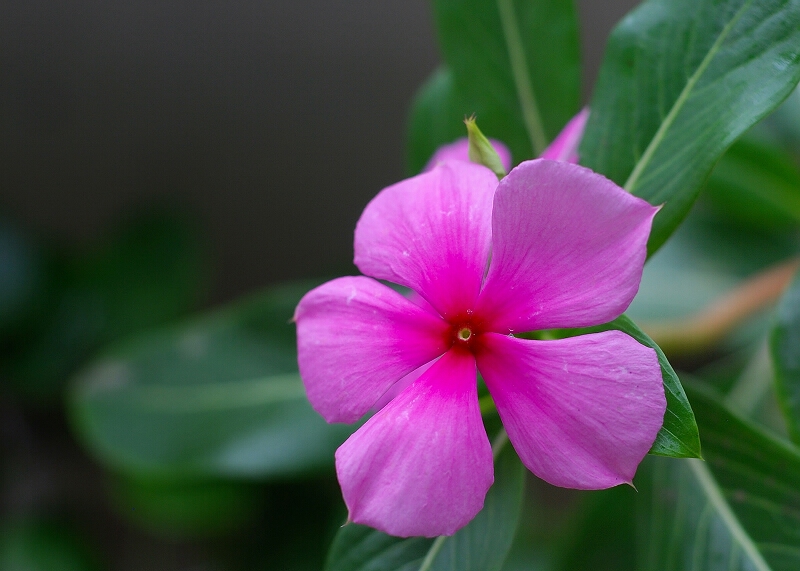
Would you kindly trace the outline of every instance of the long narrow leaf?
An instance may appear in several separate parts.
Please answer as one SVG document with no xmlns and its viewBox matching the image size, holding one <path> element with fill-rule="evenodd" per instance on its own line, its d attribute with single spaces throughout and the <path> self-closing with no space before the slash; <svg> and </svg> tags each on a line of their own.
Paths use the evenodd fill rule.
<svg viewBox="0 0 800 571">
<path fill-rule="evenodd" d="M 701 430 L 706 461 L 650 458 L 652 471 L 650 483 L 640 479 L 639 483 L 645 506 L 643 513 L 639 568 L 657 571 L 696 569 L 705 571 L 758 570 L 790 571 L 800 568 L 800 450 L 771 436 L 725 409 L 713 396 L 696 390 L 689 390 Z"/>
<path fill-rule="evenodd" d="M 687 213 L 715 162 L 735 139 L 787 97 L 800 78 L 800 0 L 648 0 L 622 20 L 611 35 L 591 106 L 592 112 L 580 151 L 582 163 L 610 177 L 628 190 L 654 204 L 665 204 L 654 222 L 649 245 L 651 254 L 665 241 Z"/>
</svg>

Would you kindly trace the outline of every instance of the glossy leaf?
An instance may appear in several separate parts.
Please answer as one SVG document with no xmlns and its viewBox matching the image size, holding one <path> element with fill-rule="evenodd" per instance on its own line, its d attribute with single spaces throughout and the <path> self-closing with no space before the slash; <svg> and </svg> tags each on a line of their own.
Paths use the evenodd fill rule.
<svg viewBox="0 0 800 571">
<path fill-rule="evenodd" d="M 423 89 L 424 96 L 418 96 L 411 123 L 421 123 L 421 116 L 430 116 L 432 109 L 446 110 L 439 120 L 461 120 L 475 113 L 482 130 L 489 137 L 500 139 L 509 147 L 516 162 L 537 156 L 580 107 L 580 69 L 577 16 L 572 0 L 540 0 L 533 2 L 518 0 L 435 0 L 434 9 L 439 40 L 449 76 L 437 72 Z M 431 130 L 433 148 L 424 152 L 428 158 L 434 148 L 453 140 L 449 126 Z M 411 136 L 411 157 L 423 154 L 417 148 L 419 137 Z"/>
<path fill-rule="evenodd" d="M 789 432 L 792 438 L 796 443 L 800 443 L 800 274 L 795 276 L 793 282 L 785 292 L 778 306 L 776 313 L 776 321 L 770 336 L 770 344 L 776 376 L 778 399 L 784 414 Z"/>
<path fill-rule="evenodd" d="M 650 454 L 680 458 L 697 458 L 701 456 L 700 442 L 695 418 L 680 381 L 677 375 L 663 352 L 653 340 L 625 315 L 623 315 L 609 323 L 595 327 L 560 331 L 559 335 L 574 335 L 611 330 L 619 330 L 629 335 L 644 345 L 652 348 L 656 351 L 661 369 L 667 405 L 663 426 L 657 435 Z"/>
<path fill-rule="evenodd" d="M 210 315 L 173 328 L 148 333 L 115 348 L 93 362 L 75 378 L 68 403 L 77 432 L 89 449 L 103 462 L 118 469 L 137 474 L 166 475 L 274 477 L 333 466 L 333 452 L 353 428 L 341 425 L 329 425 L 309 406 L 296 367 L 294 326 L 289 323 L 295 304 L 310 285 L 279 288 Z"/>
<path fill-rule="evenodd" d="M 326 571 L 441 571 L 457 569 L 461 571 L 486 571 L 499 570 L 509 551 L 520 516 L 525 471 L 512 448 L 507 443 L 495 462 L 495 482 L 488 492 L 483 509 L 472 522 L 452 536 L 433 539 L 421 538 L 397 538 L 362 525 L 350 524 L 344 526 L 337 535 L 331 548 L 326 566 Z"/>
<path fill-rule="evenodd" d="M 650 482 L 639 481 L 642 498 L 647 504 L 643 513 L 639 568 L 660 571 L 693 569 L 734 571 L 738 570 L 787 571 L 800 569 L 800 519 L 800 496 L 797 492 L 797 484 L 800 480 L 800 450 L 767 434 L 752 424 L 731 414 L 711 395 L 695 390 L 688 390 L 701 427 L 706 461 L 651 458 L 652 478 Z"/>
<path fill-rule="evenodd" d="M 665 204 L 655 219 L 648 248 L 651 253 L 659 248 L 685 216 L 716 161 L 735 139 L 787 97 L 800 78 L 800 0 L 648 0 L 623 19 L 611 35 L 591 106 L 592 110 L 580 150 L 582 164 L 597 170 L 653 204 Z"/>
</svg>

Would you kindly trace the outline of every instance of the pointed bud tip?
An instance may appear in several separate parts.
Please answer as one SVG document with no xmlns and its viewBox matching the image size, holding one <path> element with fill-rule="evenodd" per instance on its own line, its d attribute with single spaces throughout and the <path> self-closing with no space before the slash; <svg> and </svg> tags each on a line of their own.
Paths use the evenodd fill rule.
<svg viewBox="0 0 800 571">
<path fill-rule="evenodd" d="M 497 175 L 498 179 L 502 179 L 506 174 L 505 169 L 499 155 L 490 142 L 478 128 L 475 115 L 464 119 L 468 134 L 469 146 L 468 154 L 471 162 L 485 166 Z"/>
</svg>

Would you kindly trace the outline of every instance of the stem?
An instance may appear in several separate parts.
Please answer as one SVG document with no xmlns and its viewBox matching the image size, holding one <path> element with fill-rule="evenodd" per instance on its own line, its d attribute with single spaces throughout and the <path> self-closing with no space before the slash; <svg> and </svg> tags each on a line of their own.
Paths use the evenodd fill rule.
<svg viewBox="0 0 800 571">
<path fill-rule="evenodd" d="M 429 550 L 418 571 L 428 571 L 431 567 L 435 558 L 438 554 L 448 536 L 438 536 L 434 541 Z"/>
<path fill-rule="evenodd" d="M 662 349 L 666 354 L 671 356 L 697 354 L 713 346 L 735 327 L 756 313 L 774 304 L 789 284 L 800 266 L 800 258 L 794 258 L 772 267 L 753 277 L 748 279 L 704 309 L 688 317 L 657 323 L 645 324 L 642 328 Z"/>
<path fill-rule="evenodd" d="M 496 0 L 510 61 L 511 69 L 516 88 L 525 126 L 532 144 L 534 156 L 538 156 L 547 148 L 547 138 L 542 123 L 541 118 L 529 75 L 526 57 L 512 0 Z"/>
<path fill-rule="evenodd" d="M 507 433 L 502 427 L 492 443 L 492 447 L 493 457 L 496 460 L 504 447 L 509 441 Z"/>
</svg>

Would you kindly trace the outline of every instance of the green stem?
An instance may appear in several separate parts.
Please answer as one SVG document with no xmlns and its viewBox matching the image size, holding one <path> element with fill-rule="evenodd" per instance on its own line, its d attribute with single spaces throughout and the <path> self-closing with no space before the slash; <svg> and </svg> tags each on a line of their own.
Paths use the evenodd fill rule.
<svg viewBox="0 0 800 571">
<path fill-rule="evenodd" d="M 512 74 L 515 84 L 524 122 L 534 151 L 534 156 L 538 156 L 546 149 L 548 142 L 543 126 L 528 70 L 528 66 L 516 16 L 514 9 L 513 0 L 497 0 L 497 4 L 510 61 Z"/>
<path fill-rule="evenodd" d="M 435 539 L 428 552 L 419 569 L 419 571 L 429 571 L 433 562 L 435 558 L 438 554 L 448 536 L 440 536 Z"/>
<path fill-rule="evenodd" d="M 495 461 L 502 451 L 504 447 L 509 441 L 507 433 L 502 427 L 500 431 L 495 438 L 492 444 L 493 457 Z"/>
</svg>

